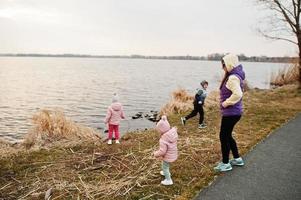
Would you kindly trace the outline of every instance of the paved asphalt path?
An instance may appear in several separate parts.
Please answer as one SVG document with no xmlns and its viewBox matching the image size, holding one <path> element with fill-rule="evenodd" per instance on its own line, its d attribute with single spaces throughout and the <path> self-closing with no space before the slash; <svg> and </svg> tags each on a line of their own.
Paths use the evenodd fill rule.
<svg viewBox="0 0 301 200">
<path fill-rule="evenodd" d="M 219 177 L 207 188 L 200 192 L 200 194 L 194 199 L 199 200 L 301 200 L 301 112 L 297 117 L 273 133 L 266 139 L 258 144 L 255 148 L 244 157 L 245 163 L 245 167 L 234 167 L 232 171 L 224 173 L 224 176 Z"/>
</svg>

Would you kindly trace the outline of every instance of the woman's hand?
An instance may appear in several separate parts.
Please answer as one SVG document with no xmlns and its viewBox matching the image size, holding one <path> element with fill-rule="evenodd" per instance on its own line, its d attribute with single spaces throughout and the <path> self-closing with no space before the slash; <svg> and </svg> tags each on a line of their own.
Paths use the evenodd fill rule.
<svg viewBox="0 0 301 200">
<path fill-rule="evenodd" d="M 223 109 L 224 108 L 228 107 L 228 106 L 224 101 L 222 104 Z"/>
</svg>

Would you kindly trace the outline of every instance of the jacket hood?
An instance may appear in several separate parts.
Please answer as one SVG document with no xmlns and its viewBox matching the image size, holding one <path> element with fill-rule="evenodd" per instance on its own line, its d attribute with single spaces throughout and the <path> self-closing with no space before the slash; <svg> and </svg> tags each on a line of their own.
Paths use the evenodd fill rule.
<svg viewBox="0 0 301 200">
<path fill-rule="evenodd" d="M 237 66 L 230 71 L 229 74 L 232 75 L 237 75 L 243 80 L 245 80 L 245 71 L 244 73 L 242 65 L 239 65 Z"/>
<path fill-rule="evenodd" d="M 111 104 L 111 108 L 115 111 L 117 111 L 121 110 L 122 106 L 121 103 L 117 102 Z"/>
<path fill-rule="evenodd" d="M 162 135 L 163 140 L 167 141 L 165 142 L 173 143 L 177 141 L 178 139 L 177 129 L 174 127 L 172 128 L 168 131 Z"/>
<path fill-rule="evenodd" d="M 227 71 L 229 72 L 234 68 L 239 65 L 239 61 L 238 56 L 237 56 L 233 54 L 228 54 L 226 55 L 221 59 L 224 61 L 224 62 L 226 66 Z"/>
<path fill-rule="evenodd" d="M 166 116 L 164 116 L 166 115 L 162 116 L 160 121 L 157 123 L 156 128 L 156 129 L 162 134 L 170 130 L 171 128 Z"/>
</svg>

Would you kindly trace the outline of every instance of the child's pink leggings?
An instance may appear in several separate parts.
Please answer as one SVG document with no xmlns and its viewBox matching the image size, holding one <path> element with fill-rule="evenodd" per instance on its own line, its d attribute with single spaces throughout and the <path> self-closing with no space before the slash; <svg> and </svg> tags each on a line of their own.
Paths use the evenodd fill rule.
<svg viewBox="0 0 301 200">
<path fill-rule="evenodd" d="M 119 125 L 117 125 L 109 124 L 109 132 L 108 130 L 109 135 L 109 139 L 112 139 L 113 133 L 114 131 L 115 135 L 115 139 L 118 140 L 119 138 Z"/>
</svg>

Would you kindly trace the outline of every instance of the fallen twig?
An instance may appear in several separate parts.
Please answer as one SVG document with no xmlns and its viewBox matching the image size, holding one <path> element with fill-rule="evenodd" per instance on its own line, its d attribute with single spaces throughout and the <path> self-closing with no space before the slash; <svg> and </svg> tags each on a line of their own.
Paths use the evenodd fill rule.
<svg viewBox="0 0 301 200">
<path fill-rule="evenodd" d="M 36 191 L 40 189 L 40 187 L 37 188 L 31 191 L 24 196 L 19 199 L 23 199 L 31 194 Z"/>
<path fill-rule="evenodd" d="M 1 190 L 7 187 L 13 183 L 11 182 L 5 185 L 1 188 L 0 189 Z"/>
</svg>

